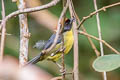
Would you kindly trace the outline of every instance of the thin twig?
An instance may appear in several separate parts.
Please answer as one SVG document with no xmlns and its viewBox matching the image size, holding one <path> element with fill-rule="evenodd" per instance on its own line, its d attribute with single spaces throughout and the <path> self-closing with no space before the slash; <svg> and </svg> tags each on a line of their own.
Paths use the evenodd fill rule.
<svg viewBox="0 0 120 80">
<path fill-rule="evenodd" d="M 62 80 L 65 80 L 65 74 L 66 76 L 65 72 L 65 68 L 64 57 L 64 50 L 62 52 Z M 64 24 L 66 15 L 64 15 L 62 21 L 62 27 L 61 32 L 64 28 Z M 63 34 L 61 34 L 62 38 L 62 43 L 63 41 L 62 45 L 62 49 L 64 49 L 64 37 Z M 63 9 L 65 7 L 67 0 L 62 0 L 63 4 Z"/>
<path fill-rule="evenodd" d="M 86 36 L 88 36 L 92 38 L 101 42 L 109 48 L 111 49 L 109 50 L 111 50 L 117 54 L 120 54 L 120 52 L 115 49 L 109 44 L 105 41 L 104 40 L 100 40 L 100 39 L 94 36 L 89 34 L 82 31 L 79 31 L 77 32 Z"/>
<path fill-rule="evenodd" d="M 102 40 L 101 29 L 99 16 L 99 13 L 96 13 L 97 26 L 98 28 L 99 39 Z M 100 48 L 101 56 L 103 56 L 104 55 L 103 46 L 102 42 L 100 42 Z M 97 10 L 97 5 L 96 0 L 94 0 L 94 6 L 96 12 Z"/>
<path fill-rule="evenodd" d="M 61 0 L 52 0 L 50 3 L 40 6 L 37 7 L 24 9 L 15 11 L 16 12 L 11 13 L 7 16 L 6 16 L 4 20 L 5 22 L 5 24 L 7 20 L 11 18 L 20 14 L 34 12 L 38 11 L 49 8 L 50 7 L 54 6 Z M 0 31 L 3 24 L 3 19 L 0 27 Z"/>
<path fill-rule="evenodd" d="M 6 33 L 4 34 L 8 36 L 9 36 L 13 34 Z M 2 35 L 0 32 L 0 37 Z"/>
<path fill-rule="evenodd" d="M 93 12 L 88 15 L 89 16 L 83 17 L 83 20 L 82 18 L 81 23 L 79 25 L 78 30 L 80 27 L 86 20 L 90 18 L 97 13 L 101 11 L 106 11 L 106 9 L 119 5 L 120 5 L 120 2 L 118 2 L 107 6 L 105 6 L 101 8 L 96 11 Z"/>
<path fill-rule="evenodd" d="M 5 36 L 6 30 L 6 24 L 4 20 L 3 21 L 3 25 L 1 38 L 0 51 L 0 62 L 2 62 L 4 53 L 5 40 L 5 38 L 6 34 Z M 1 0 L 2 6 L 2 19 L 6 18 L 5 17 L 5 11 L 4 0 Z"/>
<path fill-rule="evenodd" d="M 74 65 L 73 76 L 73 80 L 79 80 L 79 61 L 78 48 L 78 38 L 77 27 L 77 23 L 75 18 L 75 22 L 74 20 L 73 24 L 74 38 Z M 70 13 L 71 17 L 72 17 L 76 18 L 75 13 L 75 12 L 72 0 L 68 0 L 70 1 L 69 6 Z"/>
<path fill-rule="evenodd" d="M 62 52 L 62 80 L 65 80 L 65 74 L 66 76 L 65 72 L 65 68 L 64 57 L 64 50 Z M 63 34 L 62 36 L 62 43 L 63 41 L 62 45 L 62 49 L 64 49 L 64 39 Z"/>
<path fill-rule="evenodd" d="M 25 65 L 27 63 L 28 57 L 28 50 L 29 36 L 30 38 L 29 32 L 27 20 L 27 14 L 20 14 L 19 17 L 20 31 L 20 48 L 19 59 L 20 67 Z M 26 8 L 26 4 L 24 0 L 19 0 L 19 4 L 17 5 L 19 10 L 22 10 Z"/>
<path fill-rule="evenodd" d="M 55 38 L 53 43 L 50 48 L 49 47 L 46 51 L 45 49 L 45 53 L 47 53 L 54 48 L 57 42 L 58 38 L 60 34 L 61 24 L 61 22 L 67 10 L 68 6 L 68 2 L 67 2 L 65 7 L 64 7 L 60 17 L 58 21 L 57 30 Z"/>
<path fill-rule="evenodd" d="M 99 13 L 96 13 L 96 17 L 98 30 L 99 39 L 102 40 L 101 28 L 100 24 Z M 99 41 L 100 47 L 101 56 L 105 56 L 104 55 L 103 45 L 101 41 Z M 101 74 L 103 74 L 103 79 L 106 80 L 107 80 L 107 73 L 105 71 Z M 93 0 L 94 4 L 95 11 L 99 10 L 97 8 L 97 4 L 96 0 Z"/>
</svg>

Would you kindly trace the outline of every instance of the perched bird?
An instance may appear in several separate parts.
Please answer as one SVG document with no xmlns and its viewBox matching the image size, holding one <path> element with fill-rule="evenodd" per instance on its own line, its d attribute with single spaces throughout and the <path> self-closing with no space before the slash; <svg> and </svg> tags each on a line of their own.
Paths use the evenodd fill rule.
<svg viewBox="0 0 120 80">
<path fill-rule="evenodd" d="M 54 48 L 49 52 L 45 54 L 44 55 L 44 51 L 50 47 L 51 47 L 52 43 L 53 44 L 56 34 L 55 32 L 45 44 L 43 47 L 42 51 L 40 51 L 42 52 L 38 54 L 40 55 L 38 55 L 32 59 L 26 64 L 30 65 L 28 64 L 34 64 L 38 62 L 46 59 L 51 61 L 55 62 L 61 58 L 62 56 L 62 50 L 61 52 L 62 48 L 63 45 L 64 49 L 63 50 L 64 54 L 70 53 L 69 52 L 71 49 L 73 44 L 74 38 L 73 37 L 72 24 L 74 19 L 66 19 L 64 25 L 63 31 L 60 33 L 63 34 L 63 37 L 60 35 L 57 41 L 55 48 Z M 42 43 L 37 43 L 40 44 Z M 65 41 L 62 41 L 63 40 Z"/>
</svg>

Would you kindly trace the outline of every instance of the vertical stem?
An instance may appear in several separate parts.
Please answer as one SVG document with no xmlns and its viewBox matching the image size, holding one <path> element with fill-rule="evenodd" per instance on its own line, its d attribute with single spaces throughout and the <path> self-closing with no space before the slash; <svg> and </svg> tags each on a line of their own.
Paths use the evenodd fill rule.
<svg viewBox="0 0 120 80">
<path fill-rule="evenodd" d="M 65 68 L 64 57 L 64 51 L 62 51 L 62 73 L 63 71 L 64 73 Z M 64 26 L 65 18 L 65 14 L 62 20 L 62 24 L 63 22 L 62 26 L 62 30 L 61 31 L 63 30 Z M 63 41 L 62 45 L 62 49 L 64 49 L 64 38 L 62 33 L 62 43 Z M 63 4 L 63 10 L 66 4 L 66 0 L 62 0 Z M 63 73 L 62 76 L 62 80 L 65 80 L 65 74 Z"/>
<path fill-rule="evenodd" d="M 62 51 L 62 73 L 63 71 L 64 73 L 65 68 L 64 57 L 64 51 Z M 61 34 L 62 38 L 62 49 L 64 49 L 64 38 L 63 34 Z M 64 27 L 65 18 L 64 20 L 65 17 L 65 15 L 62 20 L 62 24 L 63 22 L 62 27 L 61 32 Z M 65 80 L 65 74 L 63 73 L 62 76 L 62 80 Z M 63 3 L 63 5 L 64 5 L 64 4 Z M 64 6 L 63 7 L 64 9 Z"/>
<path fill-rule="evenodd" d="M 78 47 L 78 37 L 77 28 L 76 19 L 74 23 L 73 21 L 73 24 L 74 28 L 73 26 L 74 34 L 74 80 L 79 80 L 79 64 L 78 66 L 79 62 Z"/>
<path fill-rule="evenodd" d="M 65 80 L 65 73 L 64 72 L 65 68 L 64 59 L 64 51 L 62 51 L 62 72 L 63 72 L 62 76 L 62 80 Z M 62 49 L 64 49 L 64 38 L 62 34 L 62 41 L 63 41 L 62 45 Z"/>
<path fill-rule="evenodd" d="M 73 80 L 80 80 L 79 77 L 79 61 L 78 48 L 78 35 L 77 28 L 77 24 L 76 19 L 73 23 L 74 39 L 74 64 L 73 77 L 74 75 Z M 72 0 L 69 0 L 69 8 L 71 16 L 72 17 L 76 18 L 75 17 L 75 12 Z"/>
<path fill-rule="evenodd" d="M 21 66 L 25 65 L 28 59 L 28 50 L 29 36 L 30 36 L 29 33 L 27 19 L 27 14 L 20 14 L 19 17 L 20 31 L 20 51 L 19 60 L 20 66 Z M 18 2 L 18 6 L 17 4 L 19 10 L 23 10 L 25 7 L 26 9 L 25 0 L 19 0 Z"/>
<path fill-rule="evenodd" d="M 97 13 L 96 16 L 97 23 L 98 29 L 99 39 L 102 40 L 101 31 L 101 29 L 99 17 L 99 13 Z M 101 41 L 99 42 L 100 44 L 100 48 L 101 56 L 104 56 L 103 45 Z M 106 72 L 103 72 L 103 76 L 104 80 L 107 80 L 107 77 Z M 96 0 L 94 0 L 94 5 L 96 12 L 97 10 L 97 5 Z"/>
<path fill-rule="evenodd" d="M 3 26 L 2 30 L 1 38 L 0 49 L 0 62 L 2 62 L 4 53 L 5 38 L 6 28 L 6 24 L 4 20 L 3 21 L 3 25 L 2 24 L 1 27 Z M 2 19 L 6 18 L 5 17 L 5 11 L 4 0 L 1 0 L 2 6 Z"/>
</svg>

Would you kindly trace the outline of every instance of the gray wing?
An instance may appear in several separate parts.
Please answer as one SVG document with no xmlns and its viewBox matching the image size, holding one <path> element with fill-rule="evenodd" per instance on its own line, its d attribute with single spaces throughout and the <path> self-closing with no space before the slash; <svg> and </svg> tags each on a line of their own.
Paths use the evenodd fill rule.
<svg viewBox="0 0 120 80">
<path fill-rule="evenodd" d="M 50 38 L 46 43 L 43 49 L 45 49 L 43 50 L 47 49 L 53 44 L 56 34 L 53 34 Z M 62 37 L 60 35 L 59 37 L 56 44 L 58 44 L 62 41 Z"/>
</svg>

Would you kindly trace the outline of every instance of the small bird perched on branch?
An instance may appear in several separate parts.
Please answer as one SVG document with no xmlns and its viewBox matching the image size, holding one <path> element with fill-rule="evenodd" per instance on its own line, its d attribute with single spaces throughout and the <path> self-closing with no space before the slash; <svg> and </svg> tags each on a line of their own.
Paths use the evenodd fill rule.
<svg viewBox="0 0 120 80">
<path fill-rule="evenodd" d="M 69 53 L 70 49 L 71 50 L 73 44 L 74 38 L 73 37 L 72 24 L 74 19 L 66 19 L 65 21 L 63 31 L 62 29 L 61 33 L 63 36 L 60 35 L 58 38 L 56 45 L 51 51 L 45 54 L 44 51 L 50 47 L 51 47 L 52 43 L 53 44 L 56 34 L 55 32 L 45 44 L 43 47 L 42 51 L 40 51 L 42 52 L 38 54 L 40 55 L 38 55 L 31 60 L 26 64 L 30 65 L 28 64 L 34 64 L 45 59 L 55 62 L 61 58 L 62 57 L 62 53 L 66 54 Z M 37 43 L 40 44 L 42 43 Z"/>
</svg>

